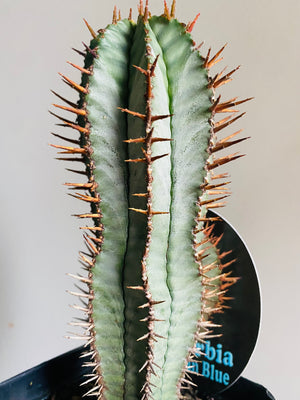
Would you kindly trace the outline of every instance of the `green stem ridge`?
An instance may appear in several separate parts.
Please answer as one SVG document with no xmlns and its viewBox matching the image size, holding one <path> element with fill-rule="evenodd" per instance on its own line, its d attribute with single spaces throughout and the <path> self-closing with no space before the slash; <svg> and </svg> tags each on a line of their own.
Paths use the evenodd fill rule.
<svg viewBox="0 0 300 400">
<path fill-rule="evenodd" d="M 213 57 L 203 58 L 196 49 L 190 33 L 196 20 L 186 26 L 174 19 L 175 1 L 170 12 L 166 4 L 163 17 L 150 16 L 147 3 L 145 8 L 140 3 L 138 20 L 135 24 L 131 18 L 121 20 L 114 9 L 113 24 L 96 34 L 86 22 L 93 38 L 89 46 L 85 45 L 85 57 L 84 68 L 69 63 L 82 72 L 82 78 L 80 86 L 63 75 L 65 82 L 81 94 L 77 105 L 54 93 L 68 105 L 55 107 L 77 114 L 76 121 L 72 122 L 55 114 L 64 124 L 79 132 L 79 139 L 54 135 L 71 143 L 73 147 L 52 145 L 68 156 L 59 159 L 78 162 L 85 166 L 84 170 L 72 170 L 80 176 L 87 176 L 87 182 L 66 184 L 72 189 L 77 189 L 73 196 L 91 204 L 91 212 L 77 215 L 81 220 L 90 219 L 94 222 L 83 227 L 87 252 L 80 252 L 80 259 L 88 275 L 71 275 L 88 288 L 73 292 L 84 304 L 73 307 L 86 313 L 86 321 L 72 324 L 84 329 L 84 334 L 74 334 L 75 338 L 86 340 L 86 365 L 93 368 L 93 373 L 87 376 L 87 383 L 94 384 L 86 395 L 107 400 L 160 400 L 181 399 L 191 384 L 188 365 L 198 351 L 195 344 L 215 335 L 213 314 L 226 309 L 226 290 L 238 280 L 226 270 L 234 261 L 223 265 L 222 260 L 228 254 L 220 254 L 218 244 L 221 239 L 213 236 L 213 219 L 206 216 L 207 211 L 224 205 L 223 198 L 228 196 L 226 174 L 215 174 L 217 167 L 239 157 L 235 154 L 218 157 L 216 153 L 245 139 L 231 140 L 238 132 L 218 140 L 217 133 L 239 118 L 226 118 L 214 123 L 214 114 L 227 112 L 248 99 L 237 102 L 235 98 L 220 104 L 220 97 L 214 100 L 214 90 L 231 79 L 231 73 L 208 78 L 209 69 L 216 63 L 223 48 Z"/>
</svg>

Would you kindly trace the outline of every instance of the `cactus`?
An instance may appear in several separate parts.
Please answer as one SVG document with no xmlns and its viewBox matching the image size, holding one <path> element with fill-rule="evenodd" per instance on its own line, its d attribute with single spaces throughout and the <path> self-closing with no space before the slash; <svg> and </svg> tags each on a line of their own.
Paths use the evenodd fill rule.
<svg viewBox="0 0 300 400">
<path fill-rule="evenodd" d="M 219 151 L 242 141 L 246 138 L 235 139 L 237 132 L 221 139 L 217 133 L 244 115 L 230 116 L 216 122 L 213 117 L 219 113 L 237 112 L 231 108 L 248 100 L 232 99 L 221 103 L 220 96 L 215 99 L 215 89 L 231 80 L 234 70 L 226 74 L 220 73 L 211 78 L 208 71 L 218 62 L 225 46 L 213 56 L 202 57 L 191 36 L 191 32 L 197 19 L 186 25 L 175 19 L 175 0 L 169 10 L 165 1 L 163 16 L 151 16 L 148 5 L 140 1 L 137 22 L 132 21 L 132 10 L 128 19 L 121 19 L 115 7 L 112 24 L 96 33 L 85 20 L 92 37 L 90 44 L 85 46 L 85 52 L 75 50 L 85 58 L 83 67 L 69 63 L 82 73 L 81 83 L 77 84 L 62 74 L 64 82 L 80 93 L 78 104 L 70 102 L 54 92 L 67 105 L 53 105 L 76 115 L 74 122 L 53 113 L 61 121 L 60 125 L 72 128 L 79 134 L 78 138 L 53 134 L 59 138 L 69 142 L 69 146 L 53 145 L 63 155 L 58 159 L 79 163 L 83 168 L 69 170 L 85 178 L 83 183 L 67 183 L 74 197 L 90 204 L 90 211 L 76 216 L 80 219 L 91 221 L 82 227 L 87 251 L 79 253 L 85 271 L 84 275 L 70 275 L 86 286 L 73 294 L 81 299 L 84 305 L 74 305 L 85 314 L 86 320 L 72 324 L 84 328 L 83 334 L 73 334 L 76 338 L 85 341 L 87 364 L 94 371 L 87 376 L 87 396 L 109 400 L 160 399 L 169 400 L 184 397 L 191 382 L 188 364 L 197 352 L 196 343 L 214 335 L 213 314 L 222 310 L 226 301 L 226 289 L 237 280 L 226 268 L 235 260 L 225 264 L 218 248 L 219 238 L 213 236 L 213 222 L 217 217 L 207 217 L 207 210 L 224 206 L 224 199 L 228 194 L 226 174 L 216 174 L 216 168 L 241 156 L 236 153 L 217 157 Z"/>
</svg>

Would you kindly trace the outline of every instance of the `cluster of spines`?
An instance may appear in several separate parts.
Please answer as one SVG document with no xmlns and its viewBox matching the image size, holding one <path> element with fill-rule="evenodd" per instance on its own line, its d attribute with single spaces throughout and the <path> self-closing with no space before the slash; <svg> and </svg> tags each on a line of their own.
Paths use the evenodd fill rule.
<svg viewBox="0 0 300 400">
<path fill-rule="evenodd" d="M 169 156 L 169 154 L 163 154 L 153 157 L 152 154 L 152 144 L 156 142 L 170 140 L 170 139 L 153 137 L 154 128 L 152 127 L 154 121 L 171 117 L 168 115 L 160 115 L 152 116 L 151 101 L 153 97 L 152 90 L 152 79 L 154 76 L 158 59 L 158 55 L 152 64 L 150 61 L 151 49 L 147 44 L 146 49 L 146 54 L 148 61 L 146 70 L 138 66 L 134 66 L 139 72 L 145 75 L 146 83 L 146 91 L 145 95 L 146 101 L 146 110 L 144 115 L 131 110 L 125 109 L 121 110 L 144 121 L 145 125 L 145 136 L 140 138 L 126 140 L 128 144 L 137 143 L 143 143 L 142 151 L 144 155 L 144 158 L 125 160 L 129 162 L 137 163 L 142 162 L 147 164 L 146 173 L 147 193 L 135 193 L 134 196 L 142 197 L 146 197 L 147 201 L 146 210 L 141 209 L 131 208 L 132 211 L 141 213 L 147 216 L 147 232 L 145 250 L 141 261 L 142 273 L 141 271 L 143 286 L 137 287 L 130 287 L 130 289 L 143 290 L 147 302 L 139 307 L 142 308 L 148 308 L 148 315 L 140 321 L 147 322 L 148 332 L 137 340 L 147 340 L 147 360 L 139 371 L 146 370 L 146 377 L 145 382 L 141 390 L 142 396 L 142 400 L 146 400 L 152 398 L 151 375 L 156 375 L 155 368 L 162 368 L 154 361 L 154 343 L 158 338 L 165 339 L 155 332 L 155 322 L 162 322 L 156 318 L 155 313 L 154 306 L 163 302 L 159 300 L 154 300 L 149 286 L 147 268 L 147 260 L 151 243 L 152 223 L 152 219 L 153 215 L 168 214 L 168 211 L 153 210 L 152 203 L 153 198 L 152 189 L 153 176 L 152 173 L 152 165 L 155 161 L 164 157 Z"/>
<path fill-rule="evenodd" d="M 72 146 L 51 145 L 59 150 L 63 157 L 59 157 L 58 160 L 75 162 L 84 165 L 85 169 L 67 169 L 67 170 L 87 178 L 87 182 L 65 183 L 70 189 L 76 191 L 70 195 L 91 205 L 90 212 L 74 215 L 81 220 L 91 219 L 94 223 L 80 228 L 85 231 L 84 238 L 86 250 L 79 252 L 80 262 L 88 276 L 69 274 L 74 279 L 87 286 L 87 291 L 77 284 L 78 292 L 68 291 L 71 295 L 77 296 L 82 304 L 71 306 L 77 310 L 83 312 L 86 317 L 70 323 L 72 327 L 79 327 L 84 330 L 84 334 L 71 333 L 68 338 L 84 341 L 86 350 L 81 356 L 89 360 L 82 365 L 91 369 L 91 373 L 85 375 L 86 379 L 83 385 L 93 384 L 92 388 L 84 396 L 95 396 L 101 399 L 103 386 L 100 368 L 100 358 L 95 346 L 95 334 L 93 318 L 93 303 L 94 295 L 92 287 L 93 279 L 93 269 L 97 256 L 101 250 L 103 227 L 101 223 L 100 196 L 98 192 L 93 172 L 95 168 L 92 156 L 93 152 L 89 138 L 90 128 L 85 101 L 85 96 L 89 93 L 88 77 L 93 74 L 93 65 L 92 60 L 97 57 L 96 46 L 92 48 L 84 44 L 85 52 L 73 49 L 87 60 L 90 54 L 91 60 L 83 67 L 67 62 L 82 73 L 82 83 L 78 84 L 64 75 L 60 74 L 64 82 L 79 93 L 80 97 L 78 104 L 69 101 L 55 92 L 52 92 L 67 105 L 52 104 L 57 108 L 76 115 L 76 122 L 70 121 L 56 114 L 51 112 L 56 117 L 63 122 L 57 125 L 73 128 L 79 133 L 79 138 L 75 139 L 52 133 L 56 137 L 72 144 Z M 94 40 L 97 36 L 89 24 L 85 22 Z"/>
<path fill-rule="evenodd" d="M 87 191 L 83 194 L 76 191 L 72 196 L 91 204 L 91 212 L 74 215 L 80 219 L 91 218 L 94 222 L 94 226 L 85 226 L 80 228 L 91 233 L 84 235 L 87 251 L 79 252 L 81 264 L 88 273 L 87 277 L 69 274 L 72 277 L 87 285 L 88 290 L 84 290 L 79 286 L 80 292 L 69 292 L 81 299 L 82 306 L 75 305 L 71 306 L 86 314 L 88 318 L 69 324 L 85 329 L 84 335 L 74 334 L 68 337 L 85 341 L 85 345 L 88 349 L 82 356 L 91 359 L 84 365 L 93 369 L 93 373 L 85 375 L 87 379 L 83 384 L 95 384 L 84 396 L 95 396 L 100 400 L 103 392 L 103 385 L 100 368 L 100 358 L 95 346 L 95 331 L 92 317 L 93 309 L 92 301 L 94 297 L 92 288 L 93 270 L 97 256 L 101 250 L 103 228 L 101 224 L 100 197 L 93 174 L 94 166 L 92 158 L 92 150 L 89 140 L 90 128 L 84 99 L 88 91 L 88 78 L 93 72 L 93 64 L 82 66 L 67 62 L 83 74 L 83 84 L 78 84 L 60 73 L 63 81 L 80 94 L 80 102 L 76 104 L 53 92 L 58 97 L 68 105 L 52 104 L 57 108 L 73 113 L 78 117 L 75 123 L 53 113 L 62 123 L 57 125 L 73 128 L 80 133 L 79 139 L 73 139 L 53 133 L 53 135 L 76 146 L 51 145 L 61 151 L 60 154 L 71 155 L 71 157 L 59 157 L 58 160 L 79 162 L 85 164 L 85 170 L 67 169 L 77 174 L 87 176 L 87 183 L 65 183 L 71 189 Z M 206 243 L 216 248 L 221 238 L 212 237 L 213 226 L 208 225 L 219 219 L 204 216 L 203 207 L 207 210 L 222 207 L 226 204 L 222 200 L 230 194 L 226 186 L 229 182 L 214 183 L 218 180 L 225 180 L 228 174 L 215 174 L 213 169 L 243 156 L 236 153 L 217 158 L 214 153 L 240 142 L 248 138 L 230 140 L 241 132 L 240 130 L 218 141 L 215 134 L 245 115 L 241 114 L 235 117 L 230 116 L 216 122 L 211 118 L 211 141 L 208 149 L 209 157 L 206 165 L 207 175 L 206 182 L 201 186 L 202 195 L 198 200 L 199 211 L 195 221 L 194 237 L 200 230 L 205 237 L 201 243 L 194 242 L 195 258 L 203 284 L 207 288 L 203 290 L 201 317 L 197 324 L 197 330 L 195 334 L 195 343 L 216 336 L 212 330 L 218 326 L 211 321 L 210 317 L 213 313 L 220 312 L 225 308 L 224 301 L 230 300 L 225 294 L 230 286 L 236 282 L 238 278 L 231 277 L 229 272 L 222 271 L 236 260 L 222 264 L 222 260 L 228 253 L 219 254 L 219 265 L 205 264 L 205 250 L 197 251 L 198 247 Z M 158 214 L 164 214 L 169 212 L 152 210 L 152 195 L 151 191 L 152 179 L 151 166 L 154 161 L 169 154 L 151 157 L 151 144 L 157 141 L 170 140 L 170 139 L 152 137 L 153 131 L 152 123 L 159 119 L 171 117 L 168 115 L 152 116 L 151 111 L 151 81 L 157 62 L 157 57 L 151 65 L 149 61 L 147 70 L 134 66 L 146 76 L 147 88 L 146 99 L 147 97 L 146 113 L 142 114 L 126 109 L 121 110 L 145 121 L 145 138 L 127 139 L 128 143 L 145 143 L 144 158 L 124 161 L 147 163 L 147 193 L 137 193 L 133 195 L 147 198 L 147 210 L 133 208 L 130 210 L 147 215 L 147 239 L 144 256 L 142 260 L 142 274 L 143 286 L 130 288 L 144 291 L 148 302 L 140 306 L 149 308 L 148 316 L 142 321 L 147 322 L 148 333 L 138 340 L 147 339 L 148 359 L 140 371 L 146 368 L 146 381 L 142 389 L 144 400 L 151 398 L 151 374 L 155 374 L 154 367 L 158 367 L 153 358 L 153 344 L 156 335 L 154 331 L 154 305 L 162 302 L 152 300 L 147 277 L 147 251 L 151 242 L 152 216 Z M 185 365 L 177 389 L 178 398 L 184 396 L 182 390 L 192 384 L 187 365 L 200 350 L 192 347 L 185 361 Z M 212 116 L 218 113 L 234 113 L 238 111 L 232 108 L 251 99 L 237 101 L 236 97 L 221 104 L 219 96 L 213 103 L 211 107 Z M 222 71 L 210 79 L 208 86 L 214 90 L 231 81 L 231 76 L 239 67 L 226 74 Z M 222 60 L 220 56 L 226 45 L 210 58 L 211 48 L 203 61 L 203 66 L 209 69 Z M 97 57 L 96 46 L 92 48 L 83 43 L 86 52 L 74 49 L 76 52 L 84 57 L 90 55 L 92 59 Z M 175 17 L 175 9 L 176 1 L 174 0 L 170 10 L 164 0 L 164 16 L 169 20 Z M 145 8 L 141 0 L 137 10 L 146 22 L 150 16 L 147 0 Z M 115 25 L 122 17 L 115 6 L 112 21 Z M 197 14 L 194 20 L 186 25 L 186 32 L 191 32 L 200 14 Z M 220 274 L 212 279 L 206 273 L 215 268 L 220 269 Z M 94 40 L 99 37 L 85 20 L 85 22 Z M 211 297 L 217 297 L 218 301 L 213 307 L 209 306 Z M 213 284 L 218 278 L 222 282 L 221 286 Z M 132 9 L 130 9 L 128 20 L 132 20 Z"/>
<path fill-rule="evenodd" d="M 230 308 L 225 303 L 233 298 L 226 296 L 229 287 L 236 283 L 239 278 L 231 276 L 231 272 L 223 271 L 235 262 L 235 258 L 223 264 L 223 259 L 232 252 L 219 253 L 218 245 L 223 236 L 213 237 L 214 224 L 219 218 L 206 216 L 207 211 L 226 206 L 224 201 L 231 193 L 226 185 L 230 184 L 227 173 L 216 174 L 214 169 L 243 156 L 237 153 L 224 156 L 216 157 L 217 152 L 246 140 L 247 137 L 231 140 L 242 131 L 240 130 L 222 139 L 217 138 L 217 133 L 242 117 L 245 113 L 233 117 L 234 113 L 239 112 L 234 107 L 252 99 L 248 98 L 240 101 L 235 98 L 221 103 L 221 94 L 213 102 L 211 108 L 212 116 L 210 120 L 211 128 L 211 136 L 208 148 L 208 156 L 205 168 L 208 173 L 201 187 L 202 194 L 198 199 L 198 214 L 195 220 L 196 224 L 193 231 L 194 241 L 193 245 L 195 258 L 202 281 L 203 289 L 201 299 L 201 316 L 198 322 L 194 338 L 194 347 L 190 349 L 185 361 L 183 370 L 177 386 L 177 397 L 184 399 L 186 394 L 186 389 L 190 390 L 194 386 L 190 374 L 198 374 L 188 368 L 189 362 L 199 362 L 199 350 L 196 346 L 197 342 L 204 342 L 208 339 L 221 336 L 221 334 L 215 334 L 214 329 L 222 327 L 213 322 L 213 314 L 222 312 L 226 308 Z M 224 75 L 225 68 L 209 80 L 208 87 L 214 90 L 218 88 L 232 80 L 231 76 L 240 68 L 238 67 Z M 203 61 L 203 67 L 209 70 L 224 58 L 221 55 L 226 46 L 226 44 L 211 58 L 211 47 Z M 217 262 L 206 263 L 208 252 L 213 246 L 217 255 Z M 230 113 L 232 114 L 216 122 L 214 118 L 215 114 Z M 198 14 L 194 21 L 186 26 L 189 33 L 197 20 Z M 213 270 L 219 272 L 210 278 L 209 272 Z M 199 243 L 195 237 L 201 232 L 202 238 Z"/>
</svg>

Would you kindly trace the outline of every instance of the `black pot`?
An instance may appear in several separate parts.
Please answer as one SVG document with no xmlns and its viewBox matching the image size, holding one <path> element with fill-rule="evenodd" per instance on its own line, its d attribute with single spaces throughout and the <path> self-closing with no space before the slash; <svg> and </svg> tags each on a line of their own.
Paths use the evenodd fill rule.
<svg viewBox="0 0 300 400">
<path fill-rule="evenodd" d="M 235 264 L 231 267 L 234 276 L 240 276 L 239 282 L 229 289 L 228 294 L 236 300 L 225 313 L 214 316 L 214 322 L 222 326 L 222 344 L 210 338 L 210 347 L 215 349 L 219 346 L 230 351 L 235 363 L 223 365 L 220 358 L 215 360 L 217 364 L 210 366 L 220 369 L 219 374 L 226 374 L 231 386 L 226 387 L 227 383 L 221 381 L 212 375 L 194 376 L 193 380 L 196 387 L 192 396 L 195 400 L 199 398 L 203 400 L 267 400 L 275 398 L 262 386 L 254 383 L 244 378 L 238 378 L 244 369 L 250 357 L 256 342 L 260 318 L 260 301 L 258 281 L 252 260 L 246 247 L 235 230 L 221 217 L 218 222 L 214 223 L 214 234 L 218 236 L 223 235 L 220 245 L 220 252 L 226 252 L 233 249 L 228 260 L 224 259 L 224 263 L 236 258 Z M 83 375 L 93 372 L 82 366 L 84 359 L 79 357 L 83 348 L 79 348 L 55 358 L 20 374 L 0 384 L 0 400 L 80 400 L 89 389 L 85 386 L 80 386 L 84 379 Z M 214 363 L 214 358 L 210 357 L 202 362 L 202 366 Z M 204 394 L 219 393 L 212 397 Z M 212 213 L 212 217 L 217 215 Z"/>
<path fill-rule="evenodd" d="M 83 395 L 87 390 L 79 385 L 83 382 L 83 372 L 88 373 L 87 368 L 82 366 L 84 360 L 79 357 L 82 352 L 82 348 L 78 348 L 28 370 L 10 379 L 0 383 L 0 400 L 81 400 Z M 266 400 L 275 399 L 267 389 L 260 385 L 241 377 L 230 388 L 213 398 L 202 399 L 204 400 Z"/>
</svg>

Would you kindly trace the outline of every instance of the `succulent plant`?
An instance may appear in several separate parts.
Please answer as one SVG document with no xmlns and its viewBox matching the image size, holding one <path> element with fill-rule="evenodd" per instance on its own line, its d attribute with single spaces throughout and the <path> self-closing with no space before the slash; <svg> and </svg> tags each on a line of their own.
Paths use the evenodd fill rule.
<svg viewBox="0 0 300 400">
<path fill-rule="evenodd" d="M 86 273 L 82 275 L 70 275 L 87 286 L 71 293 L 80 298 L 84 304 L 73 306 L 85 314 L 86 320 L 72 324 L 84 328 L 84 334 L 73 334 L 75 338 L 85 341 L 87 365 L 94 370 L 85 380 L 92 385 L 86 395 L 109 400 L 126 399 L 170 399 L 183 398 L 191 382 L 188 364 L 199 351 L 195 344 L 215 335 L 212 315 L 225 307 L 227 288 L 237 280 L 226 268 L 234 261 L 223 263 L 226 254 L 218 252 L 218 244 L 221 239 L 213 236 L 213 223 L 218 217 L 208 217 L 206 211 L 224 206 L 224 198 L 228 196 L 227 175 L 216 173 L 216 168 L 241 156 L 237 153 L 218 156 L 218 152 L 245 139 L 235 137 L 240 131 L 220 139 L 219 132 L 242 116 L 232 114 L 216 123 L 215 114 L 237 112 L 232 108 L 248 99 L 238 101 L 233 99 L 221 103 L 220 96 L 215 99 L 215 89 L 230 81 L 235 69 L 227 73 L 221 72 L 210 78 L 209 71 L 219 60 L 225 46 L 213 56 L 201 56 L 190 34 L 197 19 L 185 25 L 175 18 L 175 0 L 169 10 L 165 1 L 163 16 L 151 16 L 148 5 L 140 1 L 137 22 L 132 21 L 132 10 L 128 19 L 121 19 L 115 7 L 112 24 L 96 32 L 85 22 L 93 38 L 83 51 L 75 50 L 85 58 L 83 67 L 69 63 L 82 73 L 81 84 L 76 83 L 62 74 L 63 81 L 80 93 L 77 105 L 54 92 L 67 105 L 53 105 L 76 115 L 75 122 L 55 114 L 61 121 L 60 125 L 73 128 L 78 138 L 53 134 L 70 145 L 52 145 L 63 154 L 59 159 L 76 163 L 83 168 L 69 170 L 85 180 L 81 183 L 67 183 L 75 197 L 90 204 L 90 210 L 76 217 L 92 221 L 82 227 L 87 250 L 79 254 Z"/>
</svg>

